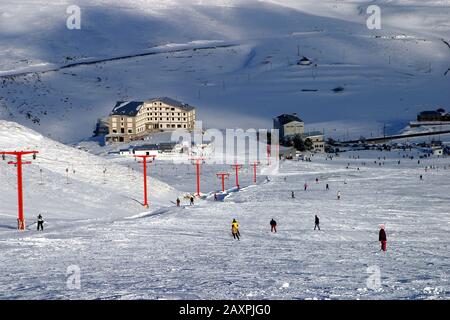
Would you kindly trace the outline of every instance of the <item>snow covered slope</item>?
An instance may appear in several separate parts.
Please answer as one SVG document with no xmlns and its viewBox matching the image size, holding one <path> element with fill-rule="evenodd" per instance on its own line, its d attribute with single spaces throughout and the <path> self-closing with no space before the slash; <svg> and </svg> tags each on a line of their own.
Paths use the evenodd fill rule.
<svg viewBox="0 0 450 320">
<path fill-rule="evenodd" d="M 250 186 L 244 181 L 242 191 L 230 194 L 224 201 L 199 201 L 193 206 L 159 208 L 147 214 L 133 215 L 134 219 L 114 219 L 110 221 L 89 221 L 73 224 L 68 228 L 55 228 L 54 217 L 47 217 L 48 225 L 43 232 L 6 230 L 6 226 L 0 226 L 1 273 L 0 278 L 0 298 L 5 299 L 450 299 L 450 216 L 449 212 L 450 166 L 448 158 L 429 157 L 417 162 L 418 151 L 395 151 L 388 152 L 366 151 L 343 153 L 332 160 L 317 155 L 309 162 L 284 161 L 278 174 L 271 176 L 271 182 Z M 196 178 L 184 168 L 173 169 L 171 164 L 158 164 L 156 168 L 165 179 L 176 181 L 181 176 L 194 188 Z M 67 268 L 74 265 L 80 268 L 81 290 L 67 290 Z M 205 164 L 202 168 L 202 184 L 219 186 L 215 168 Z M 378 231 L 381 223 L 387 226 L 388 252 L 379 252 Z M 242 238 L 239 242 L 231 237 L 230 226 L 233 217 L 239 220 Z M 271 233 L 269 223 L 272 217 L 278 222 L 278 234 Z M 380 281 L 377 287 L 369 279 L 379 269 Z M 321 230 L 314 230 L 314 215 L 319 215 Z M 112 202 L 110 211 L 118 209 L 113 199 L 102 199 Z M 309 184 L 308 191 L 302 191 L 305 181 Z M 339 190 L 343 195 L 339 201 L 336 196 Z M 295 191 L 295 199 L 291 199 L 291 191 Z M 5 169 L 0 166 L 2 178 Z"/>
<path fill-rule="evenodd" d="M 0 3 L 0 117 L 16 121 L 60 141 L 78 140 L 91 134 L 96 118 L 108 115 L 117 100 L 140 99 L 166 95 L 198 106 L 198 115 L 211 127 L 271 127 L 271 117 L 282 112 L 296 112 L 316 129 L 325 128 L 328 134 L 338 136 L 347 130 L 355 135 L 380 128 L 379 122 L 390 122 L 391 130 L 400 129 L 400 122 L 413 119 L 418 111 L 447 105 L 450 74 L 444 75 L 450 66 L 450 49 L 444 41 L 450 40 L 449 1 L 374 1 L 248 0 L 141 0 L 79 0 L 21 1 L 5 0 Z M 81 9 L 81 30 L 67 30 L 66 25 L 66 7 L 77 3 Z M 381 8 L 382 30 L 369 30 L 366 26 L 368 4 L 378 4 Z M 316 66 L 297 67 L 298 53 L 311 59 Z M 340 86 L 344 91 L 334 92 Z M 85 61 L 93 64 L 78 65 Z"/>
<path fill-rule="evenodd" d="M 26 219 L 34 220 L 38 213 L 42 213 L 49 220 L 55 220 L 105 219 L 129 216 L 144 210 L 139 203 L 142 199 L 142 173 L 114 163 L 80 150 L 72 148 L 56 142 L 18 124 L 0 120 L 0 151 L 29 150 L 35 150 L 39 151 L 36 161 L 30 156 L 24 156 L 24 160 L 31 160 L 32 164 L 23 166 L 25 192 L 24 197 Z M 2 204 L 0 211 L 0 225 L 7 226 L 17 218 L 17 177 L 16 168 L 5 161 L 0 161 L 0 180 L 2 184 L 0 200 Z M 149 200 L 151 204 L 152 210 L 168 203 L 168 199 L 173 197 L 175 190 L 166 184 L 151 178 L 148 183 L 152 190 Z M 12 156 L 7 156 L 7 160 L 16 160 Z"/>
</svg>

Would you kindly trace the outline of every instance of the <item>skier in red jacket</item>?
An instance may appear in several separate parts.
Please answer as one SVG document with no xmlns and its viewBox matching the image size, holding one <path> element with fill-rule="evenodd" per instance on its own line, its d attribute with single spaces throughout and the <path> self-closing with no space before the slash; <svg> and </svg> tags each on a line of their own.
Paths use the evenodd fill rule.
<svg viewBox="0 0 450 320">
<path fill-rule="evenodd" d="M 381 249 L 382 251 L 386 251 L 387 249 L 387 238 L 385 230 L 385 226 L 383 225 L 381 225 L 380 228 L 379 236 L 379 240 L 381 243 Z"/>
</svg>

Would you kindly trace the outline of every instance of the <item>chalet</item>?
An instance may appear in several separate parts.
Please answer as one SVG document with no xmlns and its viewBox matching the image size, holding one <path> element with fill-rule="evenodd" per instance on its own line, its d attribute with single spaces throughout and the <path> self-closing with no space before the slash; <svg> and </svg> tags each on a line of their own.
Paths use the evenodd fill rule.
<svg viewBox="0 0 450 320">
<path fill-rule="evenodd" d="M 318 131 L 314 131 L 312 132 L 304 133 L 302 136 L 303 139 L 310 139 L 313 145 L 313 151 L 319 153 L 324 153 L 325 151 L 325 145 L 324 136 L 322 132 Z"/>
<path fill-rule="evenodd" d="M 304 133 L 304 122 L 295 114 L 283 114 L 273 119 L 274 129 L 279 129 L 279 137 L 282 141 L 285 137 L 292 136 L 299 134 L 300 135 Z"/>
<path fill-rule="evenodd" d="M 303 56 L 297 63 L 297 65 L 306 66 L 308 66 L 312 64 L 312 61 L 306 57 Z"/>
<path fill-rule="evenodd" d="M 419 113 L 417 117 L 417 121 L 422 122 L 426 122 L 445 121 L 450 121 L 450 113 L 446 113 L 444 108 L 440 108 L 435 111 L 424 111 Z"/>
<path fill-rule="evenodd" d="M 279 129 L 279 135 L 280 141 L 291 138 L 298 135 L 304 140 L 309 139 L 313 142 L 313 152 L 325 152 L 325 145 L 323 133 L 317 131 L 313 132 L 305 132 L 304 123 L 295 113 L 293 114 L 283 114 L 273 119 L 274 123 L 274 129 Z"/>
</svg>

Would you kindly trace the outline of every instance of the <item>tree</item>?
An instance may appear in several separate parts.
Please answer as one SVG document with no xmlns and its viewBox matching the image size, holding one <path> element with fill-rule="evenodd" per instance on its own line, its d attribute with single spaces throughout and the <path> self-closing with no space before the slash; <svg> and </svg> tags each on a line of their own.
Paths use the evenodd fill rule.
<svg viewBox="0 0 450 320">
<path fill-rule="evenodd" d="M 304 143 L 305 147 L 306 150 L 310 151 L 314 149 L 313 143 L 311 139 L 310 138 L 306 138 L 308 139 L 305 139 Z"/>
<path fill-rule="evenodd" d="M 297 134 L 297 135 L 294 136 L 293 143 L 295 149 L 299 151 L 306 151 L 305 143 L 304 142 L 301 136 Z"/>
</svg>

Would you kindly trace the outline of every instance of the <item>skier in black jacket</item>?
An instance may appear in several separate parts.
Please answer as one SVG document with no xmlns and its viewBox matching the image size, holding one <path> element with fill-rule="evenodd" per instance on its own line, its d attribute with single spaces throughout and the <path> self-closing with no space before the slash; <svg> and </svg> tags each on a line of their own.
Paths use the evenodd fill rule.
<svg viewBox="0 0 450 320">
<path fill-rule="evenodd" d="M 275 232 L 275 233 L 277 232 L 276 228 L 277 224 L 275 220 L 272 218 L 270 222 L 271 228 L 271 232 Z"/>
<path fill-rule="evenodd" d="M 41 214 L 39 214 L 37 218 L 37 231 L 41 230 L 42 232 L 43 230 L 43 228 L 44 220 Z"/>
<path fill-rule="evenodd" d="M 320 223 L 319 218 L 316 214 L 315 217 L 315 225 L 314 230 L 316 230 L 316 226 L 320 232 L 320 228 L 319 223 Z"/>
</svg>

